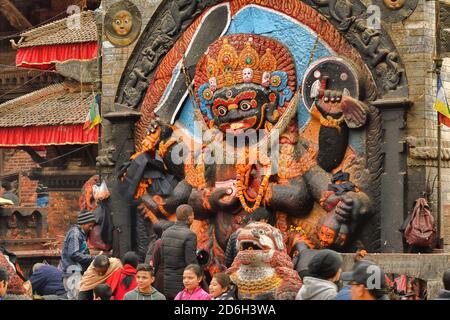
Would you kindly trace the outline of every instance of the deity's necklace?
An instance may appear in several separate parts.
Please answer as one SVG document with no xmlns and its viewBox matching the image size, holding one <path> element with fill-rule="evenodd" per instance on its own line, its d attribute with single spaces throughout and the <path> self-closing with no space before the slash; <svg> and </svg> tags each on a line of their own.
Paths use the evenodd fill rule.
<svg viewBox="0 0 450 320">
<path fill-rule="evenodd" d="M 255 202 L 253 206 L 249 207 L 245 196 L 249 186 L 248 187 L 249 179 L 253 165 L 250 161 L 247 163 L 249 152 L 250 151 L 246 150 L 244 160 L 244 164 L 236 164 L 237 190 L 237 194 L 242 206 L 247 213 L 252 213 L 259 208 L 262 200 L 266 192 L 269 185 L 269 181 L 271 174 L 272 165 L 269 161 L 264 164 L 264 168 L 266 171 L 264 177 L 260 184 Z"/>
</svg>

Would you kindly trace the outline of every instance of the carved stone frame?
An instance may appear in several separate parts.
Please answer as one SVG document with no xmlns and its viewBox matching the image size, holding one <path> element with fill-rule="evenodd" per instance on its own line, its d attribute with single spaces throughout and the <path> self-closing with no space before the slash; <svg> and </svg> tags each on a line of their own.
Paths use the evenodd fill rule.
<svg viewBox="0 0 450 320">
<path fill-rule="evenodd" d="M 400 120 L 404 118 L 405 110 L 410 104 L 408 100 L 408 85 L 402 61 L 388 33 L 382 28 L 377 31 L 361 27 L 360 21 L 367 18 L 367 8 L 359 1 L 342 1 L 347 10 L 342 10 L 331 5 L 336 1 L 322 0 L 303 0 L 301 1 L 315 9 L 328 20 L 359 53 L 371 73 L 376 85 L 376 91 L 367 96 L 367 102 L 370 106 L 370 124 L 366 131 L 366 163 L 372 183 L 369 193 L 374 200 L 373 210 L 375 214 L 367 226 L 370 230 L 365 229 L 363 241 L 371 251 L 402 251 L 402 242 L 396 231 L 398 221 L 402 221 L 406 212 L 404 205 L 405 191 L 404 181 L 394 190 L 387 187 L 392 183 L 398 180 L 396 176 L 406 171 L 406 155 L 392 147 L 402 140 L 404 123 Z M 139 110 L 157 66 L 187 28 L 205 9 L 225 1 L 219 0 L 175 1 L 164 0 L 157 9 L 142 34 L 129 60 L 119 84 L 114 107 L 115 112 L 105 115 L 105 118 L 114 119 L 114 123 L 121 127 L 114 129 L 113 137 L 104 137 L 103 149 L 107 150 L 112 145 L 119 145 L 120 150 L 133 150 L 132 139 L 129 135 L 133 130 L 135 122 L 139 117 Z M 113 206 L 118 214 L 114 216 L 114 225 L 121 227 L 120 245 L 120 254 L 131 249 L 130 209 L 118 200 L 113 200 Z M 112 156 L 115 161 L 116 171 L 122 163 L 126 161 L 128 155 L 118 154 Z M 385 170 L 385 157 L 400 165 L 394 168 L 390 167 L 389 174 Z M 385 127 L 383 120 L 387 117 L 399 119 L 394 126 Z M 112 199 L 120 197 L 111 181 Z M 256 4 L 273 0 L 254 0 Z"/>
</svg>

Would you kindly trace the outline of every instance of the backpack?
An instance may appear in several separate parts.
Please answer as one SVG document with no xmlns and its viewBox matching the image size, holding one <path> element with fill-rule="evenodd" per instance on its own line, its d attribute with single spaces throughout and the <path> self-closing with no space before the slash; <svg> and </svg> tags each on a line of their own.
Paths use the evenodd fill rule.
<svg viewBox="0 0 450 320">
<path fill-rule="evenodd" d="M 430 211 L 430 208 L 425 198 L 418 198 L 415 202 L 413 211 L 411 215 L 411 218 L 405 230 L 404 235 L 406 242 L 410 245 L 420 247 L 431 247 L 436 237 L 436 229 L 435 220 L 433 216 Z"/>
</svg>

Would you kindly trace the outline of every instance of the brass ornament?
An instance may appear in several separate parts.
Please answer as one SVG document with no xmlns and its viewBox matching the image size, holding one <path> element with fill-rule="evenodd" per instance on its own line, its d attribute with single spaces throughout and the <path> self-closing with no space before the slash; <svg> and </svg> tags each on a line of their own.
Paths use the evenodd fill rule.
<svg viewBox="0 0 450 320">
<path fill-rule="evenodd" d="M 104 19 L 105 33 L 107 39 L 114 45 L 120 47 L 128 46 L 139 38 L 142 25 L 142 16 L 135 4 L 127 0 L 125 0 L 114 4 L 108 9 Z"/>
</svg>

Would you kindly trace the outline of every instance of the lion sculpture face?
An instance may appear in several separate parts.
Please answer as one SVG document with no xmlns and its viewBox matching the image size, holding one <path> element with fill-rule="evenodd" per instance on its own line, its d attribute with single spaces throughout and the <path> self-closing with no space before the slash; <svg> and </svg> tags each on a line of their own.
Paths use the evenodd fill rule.
<svg viewBox="0 0 450 320">
<path fill-rule="evenodd" d="M 268 264 L 272 258 L 275 251 L 286 251 L 281 232 L 277 229 L 268 224 L 259 222 L 253 222 L 238 230 L 237 242 L 238 254 L 237 258 L 240 260 L 241 264 L 248 265 Z"/>
</svg>

